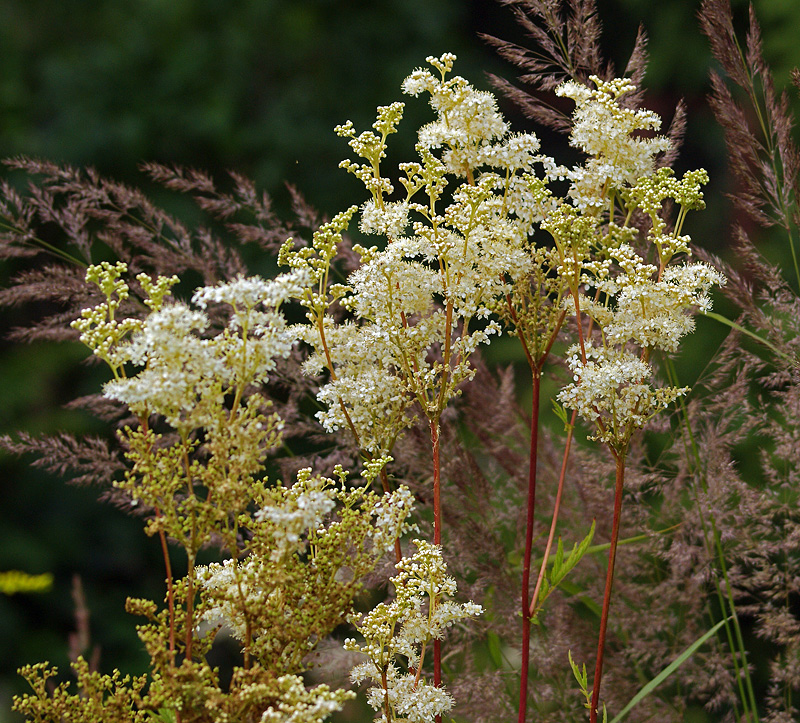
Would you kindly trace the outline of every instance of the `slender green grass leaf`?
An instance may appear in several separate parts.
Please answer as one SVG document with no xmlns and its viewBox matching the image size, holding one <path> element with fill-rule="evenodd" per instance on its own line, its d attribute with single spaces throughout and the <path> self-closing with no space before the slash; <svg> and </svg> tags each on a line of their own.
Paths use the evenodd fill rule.
<svg viewBox="0 0 800 723">
<path fill-rule="evenodd" d="M 670 676 L 679 667 L 688 659 L 731 618 L 724 618 L 682 652 L 678 657 L 642 688 L 616 716 L 612 719 L 611 723 L 617 723 L 623 719 L 638 703 L 646 697 Z"/>
<path fill-rule="evenodd" d="M 741 333 L 752 338 L 775 353 L 777 355 L 795 365 L 800 365 L 800 360 L 791 357 L 780 350 L 769 341 L 722 315 L 711 311 L 703 311 L 703 315 L 720 322 Z"/>
</svg>

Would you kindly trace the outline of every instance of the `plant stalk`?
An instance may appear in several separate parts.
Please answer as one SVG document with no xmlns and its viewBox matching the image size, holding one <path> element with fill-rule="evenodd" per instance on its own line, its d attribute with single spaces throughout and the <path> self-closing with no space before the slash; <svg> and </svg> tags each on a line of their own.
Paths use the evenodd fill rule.
<svg viewBox="0 0 800 723">
<path fill-rule="evenodd" d="M 625 467 L 625 457 L 623 453 L 612 450 L 616 463 L 616 476 L 614 510 L 609 558 L 605 587 L 598 642 L 597 658 L 593 683 L 590 712 L 590 723 L 597 723 L 598 707 L 603 666 L 603 661 L 610 604 L 614 573 L 616 551 L 619 534 Z"/>
<path fill-rule="evenodd" d="M 439 449 L 440 445 L 438 419 L 432 418 L 430 422 L 430 428 L 433 462 L 433 496 L 434 518 L 434 545 L 441 545 L 441 531 L 442 525 L 440 491 L 440 462 Z M 441 641 L 436 637 L 433 642 L 434 686 L 441 687 L 442 678 L 441 673 Z M 436 723 L 441 723 L 441 716 L 436 716 Z"/>
<path fill-rule="evenodd" d="M 538 368 L 532 367 L 532 390 L 531 429 L 529 463 L 527 510 L 525 546 L 523 569 L 521 605 L 522 619 L 522 642 L 518 723 L 524 723 L 527 709 L 529 658 L 531 618 L 530 607 L 530 578 L 537 475 L 537 464 L 539 417 L 541 376 Z"/>
<path fill-rule="evenodd" d="M 530 604 L 529 615 L 534 616 L 539 594 L 545 575 L 555 535 L 565 481 L 568 459 L 574 432 L 574 427 L 578 411 L 573 411 L 567 436 L 559 478 L 556 497 L 549 534 L 544 554 Z"/>
</svg>

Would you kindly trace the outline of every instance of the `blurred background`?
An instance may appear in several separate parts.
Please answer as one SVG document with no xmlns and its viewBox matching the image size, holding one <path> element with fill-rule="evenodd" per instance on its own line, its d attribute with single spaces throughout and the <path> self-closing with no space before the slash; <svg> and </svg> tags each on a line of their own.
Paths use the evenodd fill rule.
<svg viewBox="0 0 800 723">
<path fill-rule="evenodd" d="M 373 123 L 375 107 L 400 99 L 399 83 L 426 57 L 449 51 L 459 55 L 455 71 L 488 90 L 487 71 L 514 80 L 514 72 L 478 37 L 481 32 L 526 44 L 510 10 L 491 0 L 58 0 L 0 0 L 0 157 L 23 155 L 96 168 L 104 176 L 151 188 L 137 165 L 145 160 L 203 168 L 222 179 L 227 169 L 249 176 L 274 199 L 278 212 L 288 214 L 287 182 L 296 185 L 311 204 L 330 216 L 363 197 L 357 181 L 336 167 L 348 150 L 332 127 L 350 118 L 359 130 Z M 91 617 L 92 644 L 100 649 L 101 667 L 140 673 L 145 661 L 130 618 L 122 611 L 126 595 L 163 597 L 161 563 L 156 541 L 144 536 L 139 522 L 96 503 L 97 490 L 76 488 L 30 467 L 30 459 L 12 459 L 0 451 L 0 569 L 54 574 L 52 590 L 38 595 L 0 595 L 0 723 L 17 720 L 10 712 L 10 697 L 23 689 L 15 671 L 22 664 L 45 660 L 67 667 L 67 637 L 75 627 L 72 576 L 81 576 Z M 678 98 L 686 98 L 690 123 L 679 169 L 702 166 L 710 171 L 709 211 L 690 217 L 694 240 L 724 255 L 730 215 L 724 196 L 727 180 L 721 131 L 716 127 L 705 99 L 710 55 L 695 18 L 700 3 L 693 0 L 600 0 L 607 56 L 623 69 L 640 22 L 651 37 L 646 104 L 669 121 Z M 62 407 L 69 399 L 98 389 L 104 373 L 79 366 L 86 353 L 82 347 L 8 344 L 4 332 L 27 321 L 33 309 L 0 316 L 0 433 L 91 432 L 93 421 Z M 757 0 L 755 5 L 764 30 L 766 55 L 781 85 L 788 85 L 790 67 L 800 62 L 795 43 L 800 34 L 800 6 L 793 0 Z M 412 128 L 427 119 L 425 102 L 410 100 L 400 142 L 413 146 Z M 517 131 L 532 127 L 505 102 L 502 107 Z M 707 328 L 708 338 L 720 338 L 723 330 Z M 14 270 L 0 266 L 0 283 Z M 746 15 L 744 2 L 733 3 L 741 16 Z"/>
</svg>

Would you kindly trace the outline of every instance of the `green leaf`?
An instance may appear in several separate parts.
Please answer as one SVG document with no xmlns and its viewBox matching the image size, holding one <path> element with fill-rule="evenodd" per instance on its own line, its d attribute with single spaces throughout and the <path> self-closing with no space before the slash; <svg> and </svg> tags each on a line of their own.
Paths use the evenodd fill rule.
<svg viewBox="0 0 800 723">
<path fill-rule="evenodd" d="M 563 578 L 563 575 L 560 575 L 564 560 L 564 551 L 562 538 L 559 536 L 557 543 L 557 548 L 551 572 L 551 578 L 554 586 L 557 585 L 557 580 Z"/>
<path fill-rule="evenodd" d="M 671 675 L 681 665 L 687 660 L 733 616 L 731 616 L 720 621 L 702 636 L 683 651 L 678 657 L 642 688 L 616 716 L 612 719 L 611 723 L 617 723 L 623 719 L 638 703 L 646 697 Z"/>
<path fill-rule="evenodd" d="M 150 711 L 151 720 L 160 721 L 163 723 L 176 723 L 177 719 L 176 712 L 174 709 L 162 708 L 157 712 Z"/>
<path fill-rule="evenodd" d="M 581 670 L 575 662 L 571 655 L 571 650 L 568 650 L 568 659 L 575 678 L 584 694 L 586 693 L 588 685 L 588 678 L 585 663 Z"/>
<path fill-rule="evenodd" d="M 565 561 L 563 561 L 563 547 L 560 538 L 551 575 L 551 584 L 555 588 L 577 564 L 587 552 L 591 543 L 595 530 L 596 522 L 593 520 L 590 531 L 580 544 L 576 544 Z"/>
<path fill-rule="evenodd" d="M 571 427 L 568 417 L 566 409 L 561 405 L 553 398 L 552 403 L 553 410 L 558 419 L 562 422 L 564 426 L 565 432 L 569 431 Z"/>
<path fill-rule="evenodd" d="M 715 312 L 709 311 L 700 312 L 707 317 L 715 320 L 726 325 L 742 334 L 748 336 L 769 349 L 777 355 L 796 366 L 800 365 L 800 361 L 791 357 L 777 348 L 777 347 L 767 340 L 724 316 Z"/>
</svg>

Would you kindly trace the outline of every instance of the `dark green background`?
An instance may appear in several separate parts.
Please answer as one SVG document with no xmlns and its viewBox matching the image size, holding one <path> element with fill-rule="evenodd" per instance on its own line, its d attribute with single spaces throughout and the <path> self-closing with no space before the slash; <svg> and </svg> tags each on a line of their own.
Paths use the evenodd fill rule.
<svg viewBox="0 0 800 723">
<path fill-rule="evenodd" d="M 136 165 L 146 160 L 200 167 L 220 176 L 229 168 L 252 177 L 284 210 L 289 202 L 284 182 L 296 184 L 312 204 L 331 214 L 362 198 L 363 188 L 336 167 L 348 150 L 331 129 L 350 117 L 360 129 L 373 122 L 374 107 L 400 98 L 400 81 L 429 54 L 457 53 L 457 72 L 486 89 L 485 70 L 512 78 L 515 74 L 476 35 L 485 32 L 524 42 L 509 10 L 487 0 L 283 0 L 0 0 L 0 156 L 22 154 L 93 167 L 117 180 L 145 183 Z M 80 573 L 86 585 L 95 643 L 101 646 L 103 667 L 141 668 L 143 661 L 130 619 L 121 612 L 126 594 L 159 595 L 162 576 L 156 542 L 144 537 L 137 522 L 95 503 L 96 490 L 74 488 L 28 467 L 30 460 L 0 459 L 0 568 L 54 573 L 55 588 L 47 595 L 0 597 L 0 723 L 10 722 L 10 695 L 22 689 L 13 671 L 21 664 L 46 659 L 65 666 L 66 636 L 73 627 L 70 579 Z M 690 221 L 695 240 L 724 253 L 730 210 L 722 195 L 727 186 L 722 139 L 705 102 L 710 56 L 695 19 L 699 3 L 682 0 L 608 0 L 600 4 L 608 55 L 623 67 L 640 21 L 652 37 L 647 104 L 668 119 L 679 96 L 688 99 L 690 126 L 681 167 L 706 166 L 712 175 L 709 210 Z M 0 432 L 91 431 L 93 422 L 60 406 L 77 395 L 97 390 L 104 376 L 76 363 L 86 355 L 82 348 L 14 345 L 0 341 Z M 759 0 L 755 4 L 765 29 L 767 57 L 785 85 L 800 27 L 800 11 L 795 0 Z M 426 121 L 425 103 L 411 100 L 401 144 L 411 147 L 413 124 Z M 2 311 L 0 331 L 25 322 L 29 311 Z M 531 127 L 506 105 L 518 131 Z M 687 369 L 707 352 L 700 348 L 683 368 Z M 3 282 L 10 270 L 0 267 Z"/>
</svg>

